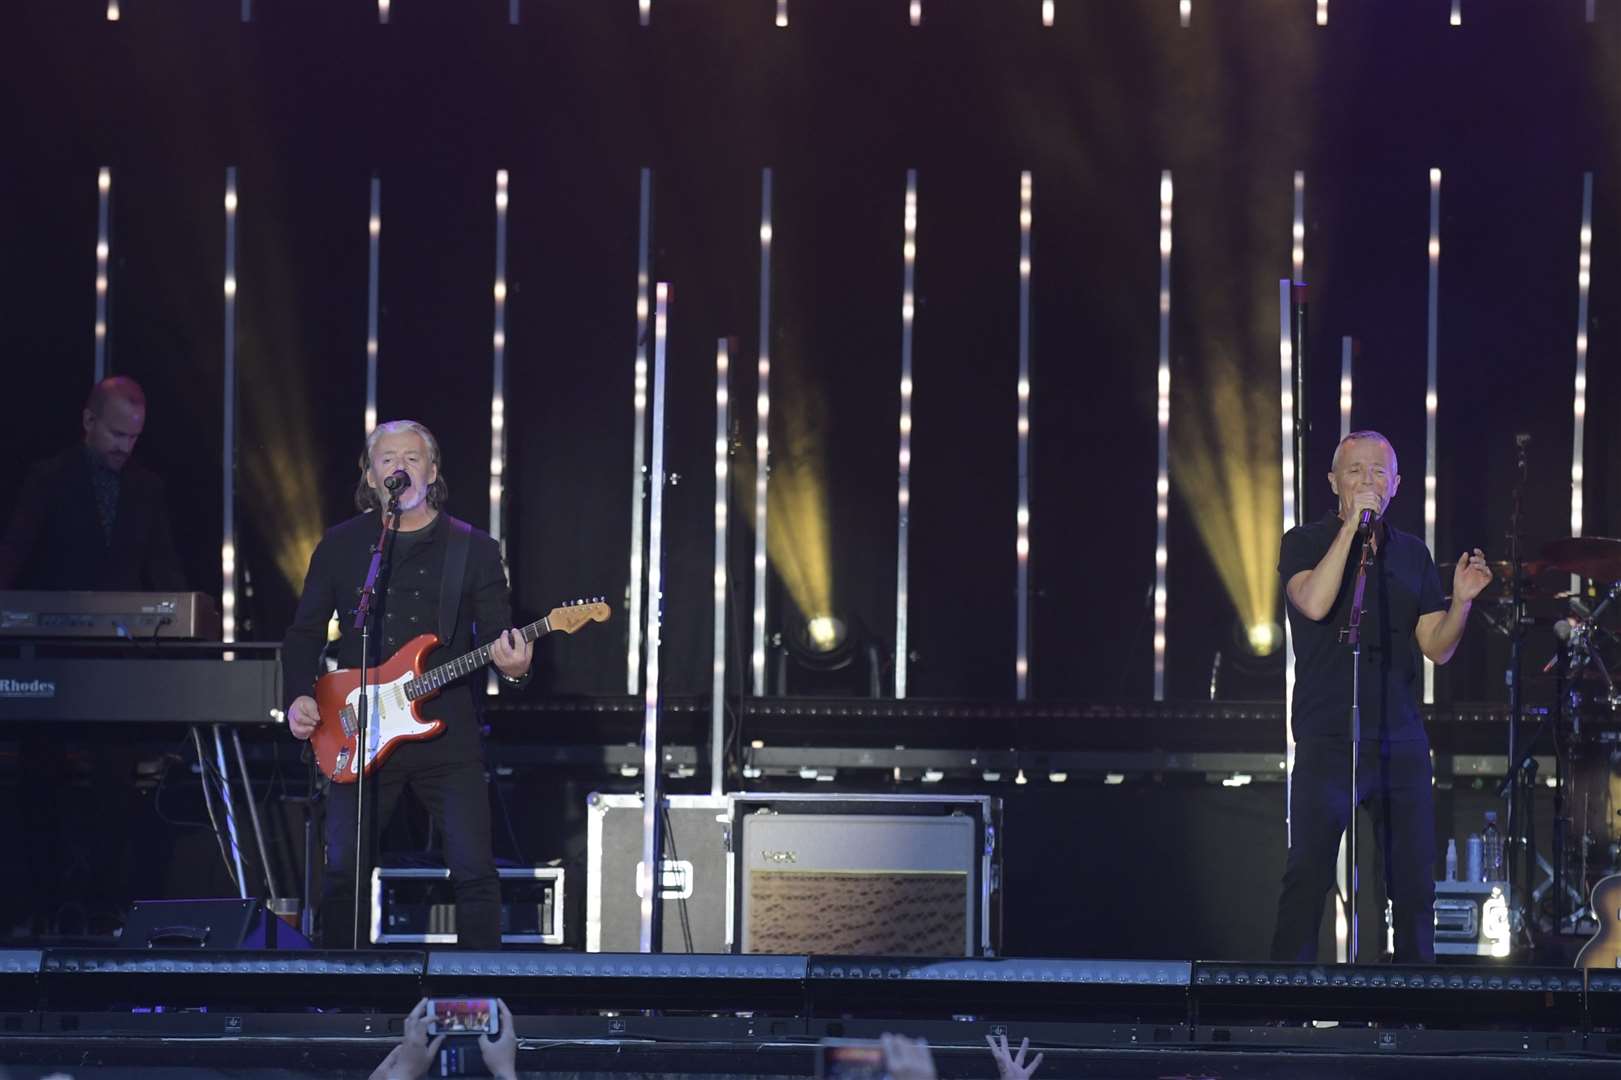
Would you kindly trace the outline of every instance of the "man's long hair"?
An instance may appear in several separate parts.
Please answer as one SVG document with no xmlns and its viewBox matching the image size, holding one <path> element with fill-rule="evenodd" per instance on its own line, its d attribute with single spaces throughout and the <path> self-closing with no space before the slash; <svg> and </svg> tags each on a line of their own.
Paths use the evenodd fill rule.
<svg viewBox="0 0 1621 1080">
<path fill-rule="evenodd" d="M 355 494 L 355 502 L 358 509 L 363 512 L 382 509 L 384 505 L 378 494 L 367 482 L 372 453 L 377 441 L 385 434 L 413 432 L 422 437 L 438 477 L 428 487 L 427 500 L 430 507 L 438 511 L 448 500 L 448 487 L 444 479 L 439 445 L 433 434 L 421 423 L 411 420 L 396 420 L 378 424 L 368 436 L 359 460 L 359 477 Z"/>
</svg>

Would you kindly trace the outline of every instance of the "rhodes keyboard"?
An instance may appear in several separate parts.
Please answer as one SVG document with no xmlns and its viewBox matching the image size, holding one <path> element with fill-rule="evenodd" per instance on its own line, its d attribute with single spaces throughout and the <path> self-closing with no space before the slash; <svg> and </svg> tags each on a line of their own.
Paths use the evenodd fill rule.
<svg viewBox="0 0 1621 1080">
<path fill-rule="evenodd" d="M 156 639 L 219 640 L 221 620 L 211 596 L 196 592 L 0 591 L 0 638 L 57 638 L 151 640 Z"/>
</svg>

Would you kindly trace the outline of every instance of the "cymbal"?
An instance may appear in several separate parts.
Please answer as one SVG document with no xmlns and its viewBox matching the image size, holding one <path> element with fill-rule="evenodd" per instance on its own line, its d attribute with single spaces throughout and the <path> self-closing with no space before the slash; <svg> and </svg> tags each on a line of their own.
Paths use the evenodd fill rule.
<svg viewBox="0 0 1621 1080">
<path fill-rule="evenodd" d="M 1506 590 L 1513 577 L 1513 567 L 1511 561 L 1499 560 L 1486 563 L 1493 575 L 1493 583 L 1489 588 Z M 1528 592 L 1541 591 L 1535 589 L 1530 580 L 1552 568 L 1547 562 L 1536 560 L 1522 560 L 1520 564 L 1522 587 Z M 1449 586 L 1456 567 L 1456 561 L 1437 563 L 1438 571 L 1442 579 L 1443 587 Z"/>
<path fill-rule="evenodd" d="M 1541 555 L 1548 568 L 1596 580 L 1609 581 L 1621 580 L 1621 540 L 1601 537 L 1571 537 L 1551 542 L 1542 549 Z"/>
</svg>

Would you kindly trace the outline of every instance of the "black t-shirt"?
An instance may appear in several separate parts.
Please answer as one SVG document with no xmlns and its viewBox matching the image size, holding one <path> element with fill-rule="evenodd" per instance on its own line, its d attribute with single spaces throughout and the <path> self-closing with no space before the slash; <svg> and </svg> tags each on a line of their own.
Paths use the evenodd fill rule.
<svg viewBox="0 0 1621 1080">
<path fill-rule="evenodd" d="M 1422 670 L 1422 657 L 1414 634 L 1419 617 L 1445 608 L 1438 572 L 1424 542 L 1389 525 L 1368 574 L 1362 623 L 1361 733 L 1363 741 L 1410 741 L 1426 739 L 1415 690 Z M 1323 621 L 1309 619 L 1285 600 L 1296 658 L 1292 729 L 1297 740 L 1349 736 L 1352 687 L 1352 649 L 1339 639 L 1349 617 L 1360 552 L 1359 542 L 1352 542 L 1338 596 Z M 1316 522 L 1293 528 L 1282 539 L 1279 570 L 1287 598 L 1287 582 L 1297 573 L 1315 568 L 1330 548 L 1342 522 L 1334 512 Z"/>
</svg>

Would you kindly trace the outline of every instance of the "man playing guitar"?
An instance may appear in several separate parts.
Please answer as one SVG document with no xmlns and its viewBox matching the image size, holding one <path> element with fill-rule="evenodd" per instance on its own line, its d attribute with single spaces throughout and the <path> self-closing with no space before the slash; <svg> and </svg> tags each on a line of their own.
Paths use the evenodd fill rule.
<svg viewBox="0 0 1621 1080">
<path fill-rule="evenodd" d="M 440 512 L 448 493 L 440 468 L 439 444 L 425 427 L 413 421 L 391 421 L 375 427 L 361 456 L 356 502 L 362 513 L 328 530 L 312 556 L 297 609 L 283 643 L 284 690 L 289 728 L 295 737 L 307 741 L 323 721 L 312 692 L 331 616 L 338 612 L 337 658 L 341 668 L 362 668 L 361 633 L 354 625 L 355 610 L 382 522 L 385 481 L 399 489 L 398 530 L 389 541 L 371 605 L 371 666 L 375 666 L 414 637 L 437 632 L 444 655 L 456 655 L 489 643 L 491 660 L 504 681 L 520 685 L 528 679 L 534 646 L 511 627 L 510 592 L 498 545 L 490 536 Z M 499 884 L 492 849 L 487 785 L 470 683 L 465 680 L 451 683 L 418 706 L 424 719 L 441 721 L 445 730 L 422 741 L 402 741 L 367 776 L 368 814 L 380 833 L 406 787 L 427 807 L 444 841 L 444 854 L 456 896 L 458 944 L 488 951 L 499 947 Z M 364 945 L 353 925 L 357 784 L 333 783 L 328 790 L 325 830 L 325 868 L 318 928 L 322 946 L 332 948 Z"/>
</svg>

